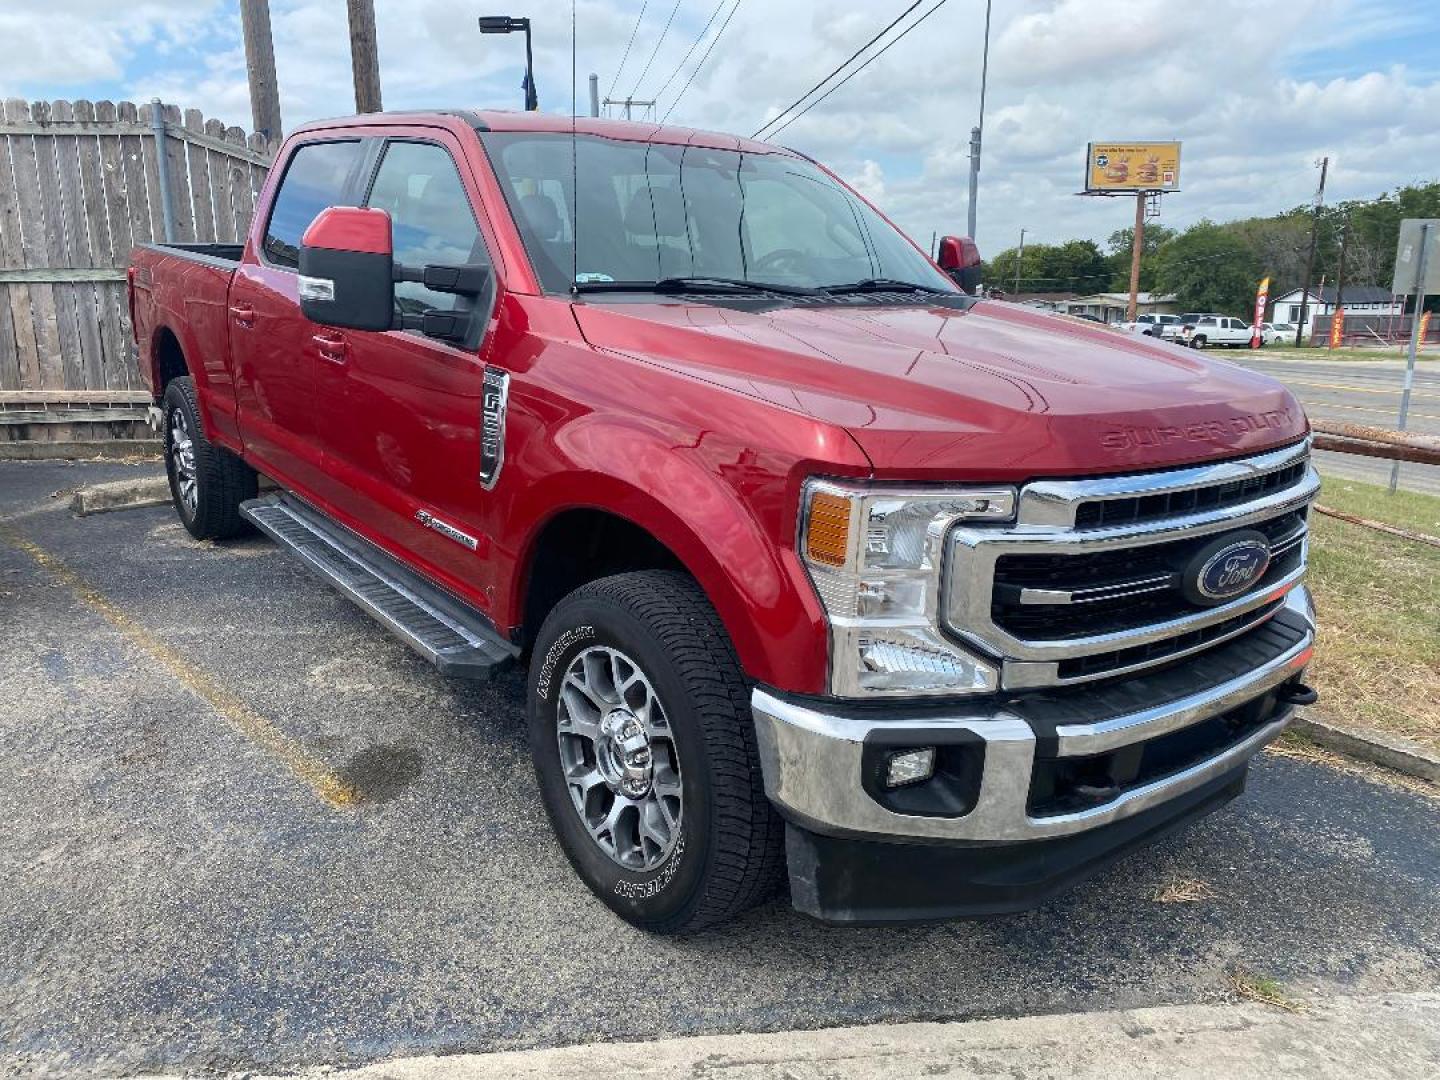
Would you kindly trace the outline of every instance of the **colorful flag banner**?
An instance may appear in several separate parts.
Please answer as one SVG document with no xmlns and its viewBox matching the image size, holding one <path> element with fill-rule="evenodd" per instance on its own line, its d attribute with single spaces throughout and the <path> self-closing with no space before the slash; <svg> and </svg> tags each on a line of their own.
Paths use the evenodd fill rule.
<svg viewBox="0 0 1440 1080">
<path fill-rule="evenodd" d="M 1259 349 L 1263 344 L 1263 325 L 1270 281 L 1268 276 L 1261 280 L 1257 291 L 1255 305 L 1250 346 L 1253 349 Z"/>
</svg>

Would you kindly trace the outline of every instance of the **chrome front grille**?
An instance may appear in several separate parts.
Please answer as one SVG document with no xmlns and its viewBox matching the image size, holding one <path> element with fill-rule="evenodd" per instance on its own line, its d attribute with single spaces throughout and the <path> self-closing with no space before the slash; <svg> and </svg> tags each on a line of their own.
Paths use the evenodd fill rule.
<svg viewBox="0 0 1440 1080">
<path fill-rule="evenodd" d="M 1307 553 L 1307 510 L 1320 482 L 1309 462 L 1309 440 L 1277 451 L 1212 465 L 1101 479 L 1034 482 L 1021 489 L 1017 523 L 1003 528 L 959 528 L 952 532 L 947 547 L 946 622 L 952 632 L 1002 659 L 1006 688 L 1036 687 L 1083 681 L 1139 670 L 1220 644 L 1267 620 L 1304 576 Z M 1205 607 L 1185 598 L 1180 571 L 1198 551 L 1220 535 L 1240 529 L 1259 531 L 1269 543 L 1272 559 L 1266 572 L 1246 593 L 1219 605 Z"/>
<path fill-rule="evenodd" d="M 1203 534 L 1139 547 L 1082 553 L 1013 553 L 1000 556 L 995 565 L 991 612 L 994 623 L 1016 636 L 1034 640 L 1067 640 L 1175 618 L 1209 609 L 1188 599 L 1182 588 L 1182 569 L 1212 538 Z M 1271 561 L 1265 576 L 1254 584 L 1257 590 L 1282 578 L 1300 565 L 1306 526 L 1304 509 L 1281 514 L 1250 527 L 1265 535 L 1270 544 Z"/>
</svg>

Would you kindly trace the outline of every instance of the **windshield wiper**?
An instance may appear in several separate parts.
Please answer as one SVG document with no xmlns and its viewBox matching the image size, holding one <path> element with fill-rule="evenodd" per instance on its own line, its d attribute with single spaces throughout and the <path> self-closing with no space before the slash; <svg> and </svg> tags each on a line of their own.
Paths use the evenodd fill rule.
<svg viewBox="0 0 1440 1080">
<path fill-rule="evenodd" d="M 771 294 L 791 296 L 808 296 L 823 295 L 821 290 L 796 286 L 780 285 L 742 279 L 702 276 L 665 277 L 657 281 L 586 281 L 573 283 L 572 290 L 577 293 L 590 292 L 652 292 L 662 294 Z"/>
<path fill-rule="evenodd" d="M 913 282 L 881 277 L 875 277 L 849 283 L 824 287 L 823 292 L 831 294 L 845 294 L 875 292 L 893 292 L 898 291 L 945 295 L 950 295 L 954 291 Z"/>
</svg>

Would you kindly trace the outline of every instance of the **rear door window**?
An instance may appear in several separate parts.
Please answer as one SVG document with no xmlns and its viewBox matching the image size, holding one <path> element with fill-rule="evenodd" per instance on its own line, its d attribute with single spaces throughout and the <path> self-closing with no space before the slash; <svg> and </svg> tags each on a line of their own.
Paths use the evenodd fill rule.
<svg viewBox="0 0 1440 1080">
<path fill-rule="evenodd" d="M 344 204 L 352 174 L 360 159 L 363 144 L 358 140 L 307 143 L 300 146 L 290 158 L 272 207 L 263 243 L 264 256 L 273 264 L 292 269 L 298 268 L 300 240 L 307 228 L 321 211 L 331 206 Z"/>
</svg>

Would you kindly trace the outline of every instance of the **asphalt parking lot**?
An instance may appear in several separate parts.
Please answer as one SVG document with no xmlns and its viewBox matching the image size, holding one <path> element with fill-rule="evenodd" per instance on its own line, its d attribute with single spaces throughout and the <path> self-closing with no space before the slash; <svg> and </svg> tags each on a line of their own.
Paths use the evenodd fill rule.
<svg viewBox="0 0 1440 1080">
<path fill-rule="evenodd" d="M 52 493 L 157 466 L 0 462 L 0 1068 L 90 1075 L 173 1069 L 283 1068 L 414 1054 L 919 1019 L 997 1016 L 1221 999 L 1237 965 L 1302 992 L 1436 989 L 1440 978 L 1440 802 L 1393 786 L 1297 760 L 1263 755 L 1241 800 L 1036 912 L 996 921 L 864 930 L 832 930 L 794 915 L 782 898 L 724 930 L 685 940 L 649 938 L 616 920 L 581 887 L 550 835 L 529 771 L 518 674 L 486 686 L 447 681 L 260 537 L 211 546 L 192 543 L 168 507 L 75 518 Z M 1207 883 L 1215 897 L 1192 905 L 1156 902 L 1157 890 L 1181 877 Z"/>
</svg>

